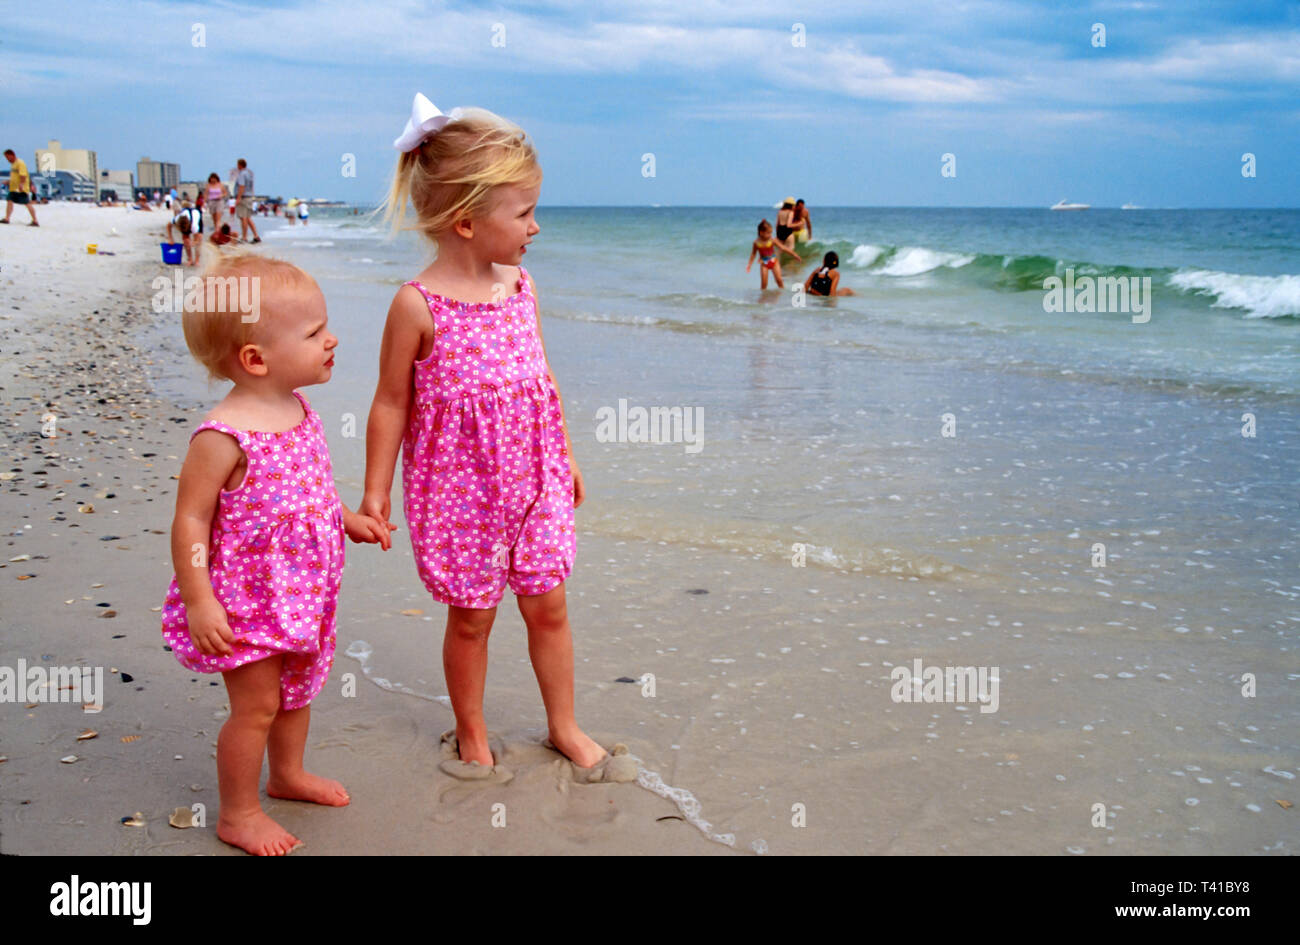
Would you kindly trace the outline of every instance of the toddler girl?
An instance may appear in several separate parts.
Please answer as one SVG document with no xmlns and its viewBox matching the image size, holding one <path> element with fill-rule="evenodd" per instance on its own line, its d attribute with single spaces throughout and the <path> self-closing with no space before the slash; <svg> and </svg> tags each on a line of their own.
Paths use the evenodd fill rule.
<svg viewBox="0 0 1300 945">
<path fill-rule="evenodd" d="M 340 783 L 304 771 L 302 763 L 312 700 L 326 681 L 335 650 L 335 610 L 344 561 L 344 530 L 353 541 L 379 541 L 379 523 L 351 513 L 337 497 L 321 419 L 296 388 L 329 381 L 337 340 L 326 328 L 325 301 L 314 280 L 290 263 L 245 253 L 218 258 L 205 273 L 203 299 L 182 317 L 187 346 L 212 377 L 229 379 L 235 385 L 194 432 L 180 475 L 171 544 L 175 572 L 163 606 L 162 633 L 177 659 L 191 672 L 223 673 L 231 712 L 219 735 L 217 754 L 220 806 L 217 837 L 256 855 L 284 855 L 301 842 L 261 811 L 258 792 L 263 756 L 269 754 L 268 796 L 343 807 L 350 798 Z M 254 304 L 241 313 L 240 299 Z"/>
<path fill-rule="evenodd" d="M 574 510 L 585 498 L 581 475 L 572 456 L 560 396 L 542 344 L 534 283 L 519 262 L 539 228 L 533 218 L 542 177 L 535 150 L 522 130 L 488 111 L 471 107 L 443 115 L 423 95 L 416 96 L 412 119 L 395 145 L 401 152 L 386 209 L 387 218 L 400 227 L 409 201 L 416 211 L 418 230 L 438 247 L 436 260 L 399 289 L 389 310 L 381 347 L 380 378 L 368 420 L 366 484 L 360 511 L 390 529 L 390 494 L 397 451 L 402 450 L 404 509 L 420 579 L 436 601 L 449 606 L 443 649 L 444 671 L 456 722 L 444 738 L 459 754 L 440 766 L 456 777 L 509 777 L 489 749 L 482 704 L 487 664 L 487 639 L 506 586 L 516 593 L 547 715 L 550 744 L 574 762 L 580 780 L 629 780 L 622 745 L 607 753 L 578 727 L 574 714 L 574 657 L 564 587 L 575 558 Z"/>
</svg>

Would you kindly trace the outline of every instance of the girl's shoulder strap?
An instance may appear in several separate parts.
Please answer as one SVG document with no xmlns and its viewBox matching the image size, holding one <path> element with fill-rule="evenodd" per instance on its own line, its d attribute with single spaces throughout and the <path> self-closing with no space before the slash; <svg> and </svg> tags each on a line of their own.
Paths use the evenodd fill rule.
<svg viewBox="0 0 1300 945">
<path fill-rule="evenodd" d="M 414 286 L 426 300 L 429 301 L 431 293 L 424 287 L 422 283 L 416 280 L 408 280 L 401 285 L 406 286 Z"/>
<path fill-rule="evenodd" d="M 243 449 L 247 452 L 246 444 L 249 437 L 245 431 L 239 430 L 221 421 L 213 419 L 209 419 L 204 421 L 191 433 L 190 441 L 200 432 L 209 429 L 215 430 L 229 435 L 235 439 Z"/>
<path fill-rule="evenodd" d="M 525 294 L 532 295 L 531 288 L 527 271 L 521 264 L 518 268 L 520 272 L 519 281 L 519 290 Z"/>
</svg>

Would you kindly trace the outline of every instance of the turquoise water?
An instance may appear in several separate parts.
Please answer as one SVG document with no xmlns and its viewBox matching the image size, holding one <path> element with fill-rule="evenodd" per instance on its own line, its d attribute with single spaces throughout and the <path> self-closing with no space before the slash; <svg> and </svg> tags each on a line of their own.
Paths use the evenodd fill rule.
<svg viewBox="0 0 1300 945">
<path fill-rule="evenodd" d="M 814 209 L 809 258 L 834 249 L 853 297 L 800 299 L 789 289 L 811 270 L 790 261 L 786 290 L 759 291 L 757 270 L 744 271 L 756 220 L 776 216 L 763 208 L 543 208 L 525 262 L 538 287 L 547 352 L 563 396 L 574 448 L 592 494 L 579 526 L 591 533 L 780 557 L 801 542 L 818 565 L 942 580 L 960 573 L 1003 585 L 1022 572 L 1026 553 L 1049 555 L 1060 574 L 1086 565 L 1090 531 L 1130 529 L 1172 599 L 1188 607 L 1210 592 L 1189 562 L 1211 555 L 1245 587 L 1292 586 L 1296 559 L 1295 471 L 1300 468 L 1300 211 Z M 332 383 L 308 392 L 323 416 L 336 416 L 342 435 L 332 441 L 336 469 L 358 498 L 364 469 L 364 435 L 384 319 L 395 290 L 433 257 L 411 233 L 390 241 L 379 224 L 347 209 L 315 210 L 309 228 L 267 221 L 264 246 L 314 274 L 323 289 L 340 346 Z M 1078 280 L 1101 276 L 1150 279 L 1148 321 L 1133 311 L 1045 311 L 1044 280 L 1069 271 Z M 625 405 L 699 412 L 702 444 L 606 442 L 598 435 L 598 416 Z"/>
<path fill-rule="evenodd" d="M 1108 376 L 1123 374 L 1199 387 L 1223 385 L 1277 393 L 1300 394 L 1300 211 L 1230 211 L 1096 210 L 1077 213 L 1006 209 L 820 209 L 813 214 L 814 240 L 799 251 L 812 260 L 833 249 L 841 259 L 841 281 L 860 295 L 832 301 L 814 298 L 798 309 L 789 293 L 758 291 L 758 270 L 743 272 L 755 224 L 776 214 L 759 208 L 549 208 L 538 211 L 540 231 L 523 262 L 537 277 L 548 316 L 582 322 L 646 325 L 680 335 L 713 335 L 780 343 L 798 339 L 832 347 L 870 349 L 903 357 L 955 343 L 971 355 L 998 359 L 1020 371 L 1065 369 Z M 386 243 L 380 227 L 344 210 L 317 210 L 310 225 L 270 231 L 270 248 L 311 248 L 332 280 L 391 286 L 417 271 L 427 253 L 410 233 Z M 1070 269 L 1078 276 L 1151 279 L 1150 321 L 1137 326 L 1125 313 L 1044 313 L 1044 279 Z M 806 278 L 811 267 L 786 258 L 787 287 Z"/>
<path fill-rule="evenodd" d="M 814 209 L 814 240 L 800 251 L 810 259 L 835 249 L 854 297 L 797 299 L 791 290 L 811 269 L 787 259 L 787 290 L 759 291 L 757 267 L 744 271 L 756 220 L 776 216 L 763 208 L 542 208 L 539 231 L 523 261 L 538 285 L 546 349 L 561 387 L 579 460 L 612 501 L 593 503 L 587 525 L 621 535 L 683 537 L 757 550 L 785 542 L 798 529 L 823 536 L 826 560 L 920 571 L 989 567 L 993 552 L 961 553 L 967 538 L 1008 522 L 1046 521 L 1088 500 L 1132 504 L 1135 517 L 1217 515 L 1220 493 L 1186 494 L 1175 458 L 1193 454 L 1254 501 L 1276 501 L 1277 541 L 1292 547 L 1295 536 L 1282 506 L 1285 484 L 1294 483 L 1300 392 L 1300 211 L 1051 211 L 1003 209 Z M 327 407 L 357 418 L 360 451 L 386 311 L 397 286 L 427 265 L 432 252 L 410 232 L 390 241 L 379 223 L 345 208 L 314 211 L 310 227 L 268 224 L 264 246 L 299 263 L 321 282 L 341 346 L 332 383 L 311 393 Z M 704 449 L 598 441 L 596 413 L 628 405 L 698 408 L 703 418 Z M 1131 312 L 1045 312 L 1043 281 L 1069 269 L 1077 279 L 1099 276 L 1150 278 L 1149 321 Z M 360 481 L 364 458 L 347 449 L 340 469 Z M 1136 474 L 1151 488 L 1123 485 L 1127 497 L 1099 498 Z M 1243 415 L 1254 412 L 1260 435 L 1242 437 Z M 867 520 L 849 525 L 843 513 L 870 509 Z M 1271 461 L 1251 460 L 1267 444 Z"/>
</svg>

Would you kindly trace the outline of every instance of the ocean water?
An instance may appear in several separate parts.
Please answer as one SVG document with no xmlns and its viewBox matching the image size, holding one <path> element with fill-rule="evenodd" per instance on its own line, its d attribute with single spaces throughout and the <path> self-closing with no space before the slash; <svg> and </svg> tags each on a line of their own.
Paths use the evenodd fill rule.
<svg viewBox="0 0 1300 945">
<path fill-rule="evenodd" d="M 1277 512 L 1273 541 L 1294 548 L 1294 518 L 1281 514 L 1297 469 L 1295 409 L 1300 402 L 1300 211 L 1096 211 L 892 209 L 828 209 L 814 213 L 814 240 L 800 253 L 812 259 L 834 249 L 853 297 L 796 299 L 788 289 L 811 271 L 787 258 L 787 291 L 759 292 L 757 270 L 743 272 L 755 221 L 775 214 L 758 208 L 557 208 L 538 211 L 540 230 L 524 260 L 538 286 L 548 353 L 565 399 L 575 449 L 585 474 L 608 486 L 609 504 L 596 495 L 586 525 L 618 537 L 665 538 L 766 553 L 797 541 L 815 545 L 819 562 L 920 574 L 993 570 L 990 544 L 1011 551 L 1000 533 L 1057 524 L 1059 549 L 1101 509 L 1134 503 L 1148 516 L 1190 523 L 1189 510 L 1218 514 L 1227 489 Z M 325 210 L 304 227 L 267 228 L 266 247 L 297 261 L 321 281 L 342 346 L 334 382 L 316 394 L 363 421 L 375 380 L 379 334 L 392 293 L 432 257 L 411 233 L 389 242 L 380 226 L 347 210 Z M 1150 280 L 1148 313 L 1044 312 L 1044 280 L 1072 269 L 1076 282 L 1104 276 Z M 597 411 L 617 409 L 678 406 L 703 422 L 698 453 L 678 444 L 605 443 L 597 438 Z M 1219 485 L 1197 488 L 1192 469 L 1214 474 Z M 1256 436 L 1242 437 L 1246 413 L 1255 415 Z"/>
<path fill-rule="evenodd" d="M 832 754 L 854 784 L 885 759 L 921 764 L 941 734 L 902 722 L 887 695 L 888 668 L 923 653 L 1004 668 L 1001 722 L 1055 747 L 1039 775 L 1079 753 L 1058 726 L 1140 725 L 1181 713 L 1185 726 L 1098 762 L 1107 773 L 1142 774 L 1132 757 L 1193 752 L 1205 770 L 1296 763 L 1295 634 L 1300 627 L 1297 480 L 1300 469 L 1300 211 L 923 209 L 814 208 L 809 260 L 834 249 L 853 297 L 801 299 L 790 290 L 811 268 L 786 259 L 786 290 L 759 291 L 758 267 L 744 271 L 757 220 L 776 215 L 766 208 L 542 208 L 524 264 L 538 285 L 544 338 L 586 484 L 571 602 L 580 664 L 605 647 L 600 673 L 627 675 L 691 654 L 679 703 L 653 717 L 693 736 L 658 759 L 711 809 L 724 805 L 742 840 L 770 838 L 773 783 L 840 805 L 849 818 L 878 808 L 874 796 L 800 783 L 798 773 Z M 299 264 L 320 281 L 340 344 L 333 381 L 306 392 L 326 421 L 340 490 L 351 505 L 361 498 L 365 427 L 386 313 L 396 289 L 433 258 L 411 233 L 390 241 L 381 225 L 347 209 L 315 210 L 308 228 L 266 221 L 264 248 Z M 435 633 L 417 646 L 401 628 L 369 628 L 366 647 L 374 671 L 427 694 L 441 692 Z M 600 417 L 621 409 L 678 408 L 696 421 L 694 441 L 612 442 L 600 435 Z M 394 547 L 406 560 L 359 566 L 403 608 L 424 599 L 402 531 Z M 1147 310 L 1090 311 L 1078 287 L 1096 278 L 1136 279 Z M 1242 671 L 1276 675 L 1266 708 L 1227 697 Z M 1046 311 L 1048 278 L 1073 279 L 1072 310 Z M 631 710 L 619 721 L 663 742 L 652 720 Z M 526 684 L 524 653 L 512 652 L 509 680 Z M 1019 849 L 1038 852 L 1035 828 L 1014 833 Z M 1148 785 L 1140 803 L 1177 804 Z M 879 719 L 892 713 L 893 744 L 883 744 Z M 1124 694 L 1092 689 L 1138 677 Z M 400 458 L 392 506 L 400 522 Z M 772 744 L 788 741 L 792 751 L 773 760 Z M 186 381 L 190 399 L 216 399 Z M 981 775 L 992 793 L 1002 772 Z M 930 850 L 925 832 L 907 849 Z M 1082 683 L 1052 687 L 1074 672 Z"/>
</svg>

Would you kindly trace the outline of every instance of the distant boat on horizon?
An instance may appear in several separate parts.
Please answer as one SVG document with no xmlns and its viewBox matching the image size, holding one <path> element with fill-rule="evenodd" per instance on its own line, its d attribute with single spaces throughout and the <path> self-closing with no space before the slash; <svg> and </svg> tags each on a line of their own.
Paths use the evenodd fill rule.
<svg viewBox="0 0 1300 945">
<path fill-rule="evenodd" d="M 1079 203 L 1069 203 L 1062 199 L 1048 209 L 1056 211 L 1077 210 L 1089 210 L 1091 205 Z"/>
<path fill-rule="evenodd" d="M 1143 208 L 1135 204 L 1131 203 L 1126 203 L 1120 207 L 1121 210 L 1138 210 Z"/>
</svg>

